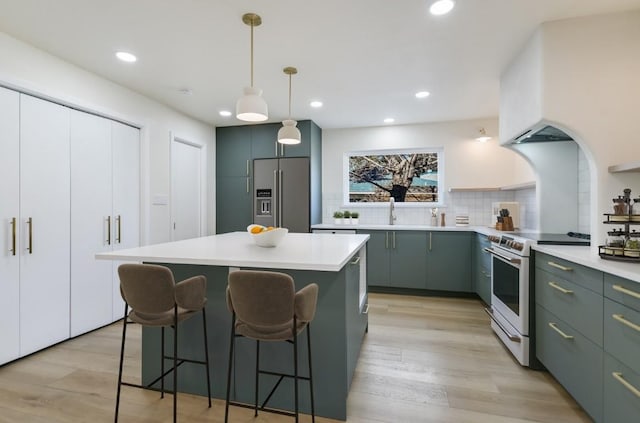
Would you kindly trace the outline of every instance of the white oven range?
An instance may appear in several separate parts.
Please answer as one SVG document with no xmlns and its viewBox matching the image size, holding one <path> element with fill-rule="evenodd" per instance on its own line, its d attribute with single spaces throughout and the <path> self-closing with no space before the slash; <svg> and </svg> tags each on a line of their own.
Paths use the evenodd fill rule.
<svg viewBox="0 0 640 423">
<path fill-rule="evenodd" d="M 529 339 L 530 329 L 529 322 L 530 292 L 529 274 L 530 248 L 535 241 L 510 234 L 492 235 L 488 237 L 491 242 L 491 247 L 485 249 L 491 256 L 491 307 L 485 309 L 491 318 L 491 326 L 493 330 L 522 366 L 530 366 L 530 344 Z"/>
</svg>

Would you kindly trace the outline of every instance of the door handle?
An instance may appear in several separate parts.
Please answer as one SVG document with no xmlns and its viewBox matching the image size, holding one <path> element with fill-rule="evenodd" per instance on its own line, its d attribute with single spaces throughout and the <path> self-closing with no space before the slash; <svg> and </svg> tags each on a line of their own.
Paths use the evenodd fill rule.
<svg viewBox="0 0 640 423">
<path fill-rule="evenodd" d="M 121 242 L 121 215 L 119 215 L 116 217 L 117 227 L 117 234 L 116 241 L 119 245 Z"/>
<path fill-rule="evenodd" d="M 562 287 L 555 282 L 551 281 L 547 284 L 551 287 L 563 293 L 564 294 L 573 294 L 573 291 Z"/>
<path fill-rule="evenodd" d="M 28 234 L 28 245 L 27 250 L 31 255 L 33 252 L 33 221 L 32 217 L 29 217 L 27 221 L 28 229 L 29 227 Z"/>
<path fill-rule="evenodd" d="M 432 249 L 432 232 L 430 232 L 429 235 L 429 250 L 431 253 Z"/>
<path fill-rule="evenodd" d="M 620 372 L 612 372 L 612 376 L 619 382 L 627 389 L 632 393 L 639 398 L 640 398 L 640 390 L 639 390 L 626 380 L 624 378 L 622 373 Z"/>
<path fill-rule="evenodd" d="M 640 325 L 638 325 L 624 318 L 624 316 L 620 314 L 612 314 L 612 318 L 623 324 L 628 327 L 638 332 L 640 332 Z"/>
<path fill-rule="evenodd" d="M 109 216 L 105 219 L 107 223 L 107 237 L 106 241 L 107 245 L 111 245 L 111 216 Z"/>
<path fill-rule="evenodd" d="M 565 271 L 572 271 L 573 269 L 574 268 L 567 267 L 556 263 L 552 261 L 547 261 L 548 265 L 559 269 Z"/>
<path fill-rule="evenodd" d="M 283 186 L 283 170 L 279 170 L 279 198 L 278 196 L 279 202 L 279 214 L 278 212 L 279 222 L 278 227 L 282 227 L 283 217 L 283 193 L 284 195 Z"/>
<path fill-rule="evenodd" d="M 625 288 L 620 285 L 616 284 L 615 284 L 611 287 L 615 290 L 624 294 L 640 299 L 640 293 L 638 293 L 629 289 Z"/>
<path fill-rule="evenodd" d="M 392 233 L 392 248 L 395 249 L 396 249 L 396 233 L 394 230 Z"/>
<path fill-rule="evenodd" d="M 570 335 L 567 334 L 557 327 L 557 324 L 553 322 L 549 322 L 548 325 L 551 328 L 559 334 L 563 338 L 567 340 L 571 340 L 574 339 L 574 336 Z"/>
<path fill-rule="evenodd" d="M 278 196 L 278 171 L 274 169 L 273 174 L 273 187 L 274 193 L 272 197 L 272 202 L 273 204 L 272 209 L 273 221 L 273 225 L 274 227 L 278 226 L 277 223 L 278 214 L 279 212 L 277 200 Z M 276 154 L 277 152 L 277 146 L 276 148 Z"/>
<path fill-rule="evenodd" d="M 14 257 L 16 254 L 16 219 L 14 216 L 11 220 L 12 232 L 12 248 L 9 250 L 12 254 Z"/>
<path fill-rule="evenodd" d="M 385 232 L 385 249 L 388 249 L 389 248 L 388 245 L 389 232 Z"/>
<path fill-rule="evenodd" d="M 353 260 L 350 264 L 355 265 L 359 263 L 361 258 L 359 255 L 358 257 Z"/>
</svg>

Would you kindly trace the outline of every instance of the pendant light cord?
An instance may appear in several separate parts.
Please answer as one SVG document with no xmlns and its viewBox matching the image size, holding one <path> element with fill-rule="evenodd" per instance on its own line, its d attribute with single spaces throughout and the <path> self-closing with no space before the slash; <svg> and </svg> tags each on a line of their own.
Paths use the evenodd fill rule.
<svg viewBox="0 0 640 423">
<path fill-rule="evenodd" d="M 250 57 L 251 69 L 250 79 L 251 81 L 251 86 L 253 89 L 254 83 L 254 32 L 254 24 L 252 21 L 251 26 L 251 46 L 250 51 L 251 59 Z"/>
<path fill-rule="evenodd" d="M 293 75 L 289 74 L 289 93 L 288 104 L 289 106 L 288 111 L 289 119 L 291 119 L 291 108 L 292 90 L 292 76 Z"/>
</svg>

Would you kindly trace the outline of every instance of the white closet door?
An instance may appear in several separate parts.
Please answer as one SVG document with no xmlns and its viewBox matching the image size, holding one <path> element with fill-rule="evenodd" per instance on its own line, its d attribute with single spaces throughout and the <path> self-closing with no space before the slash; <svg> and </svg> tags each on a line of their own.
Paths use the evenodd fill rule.
<svg viewBox="0 0 640 423">
<path fill-rule="evenodd" d="M 201 148 L 175 139 L 171 143 L 171 183 L 172 235 L 172 241 L 201 237 Z"/>
<path fill-rule="evenodd" d="M 70 260 L 70 167 L 69 134 L 69 108 L 21 94 L 20 136 L 21 140 L 20 165 L 20 206 L 21 210 L 22 246 L 20 254 L 20 354 L 25 355 L 65 339 L 69 338 Z"/>
<path fill-rule="evenodd" d="M 94 115 L 72 110 L 70 129 L 71 175 L 71 322 L 70 330 L 72 336 L 76 336 L 112 322 L 112 262 L 95 259 L 95 253 L 110 251 L 115 240 L 109 230 L 114 224 L 112 212 L 111 125 L 111 121 Z"/>
<path fill-rule="evenodd" d="M 19 94 L 15 92 L 0 87 L 0 221 L 2 225 L 0 229 L 1 250 L 0 255 L 0 279 L 1 283 L 0 306 L 3 316 L 0 320 L 0 365 L 19 357 L 19 231 L 19 123 Z"/>
<path fill-rule="evenodd" d="M 115 241 L 113 248 L 117 249 L 130 248 L 139 246 L 140 218 L 140 130 L 117 122 L 111 122 L 112 128 L 112 154 L 113 184 L 113 213 L 115 221 L 112 236 Z M 119 289 L 119 279 L 117 273 L 117 267 L 120 263 L 114 261 L 113 296 L 113 321 L 123 317 L 124 306 Z"/>
</svg>

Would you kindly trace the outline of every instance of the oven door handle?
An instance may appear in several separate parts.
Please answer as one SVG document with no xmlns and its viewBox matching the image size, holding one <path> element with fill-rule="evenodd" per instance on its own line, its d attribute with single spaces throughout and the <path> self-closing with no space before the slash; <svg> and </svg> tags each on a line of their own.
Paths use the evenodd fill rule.
<svg viewBox="0 0 640 423">
<path fill-rule="evenodd" d="M 511 341 L 519 343 L 521 342 L 521 338 L 518 336 L 511 333 L 506 329 L 502 323 L 497 320 L 493 313 L 493 309 L 484 308 L 485 311 L 490 317 L 499 327 Z"/>
<path fill-rule="evenodd" d="M 489 253 L 509 263 L 514 264 L 521 264 L 521 259 L 512 258 L 505 255 L 503 255 L 492 249 L 488 248 L 484 248 L 484 251 Z"/>
</svg>

